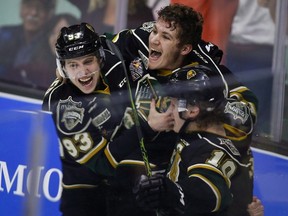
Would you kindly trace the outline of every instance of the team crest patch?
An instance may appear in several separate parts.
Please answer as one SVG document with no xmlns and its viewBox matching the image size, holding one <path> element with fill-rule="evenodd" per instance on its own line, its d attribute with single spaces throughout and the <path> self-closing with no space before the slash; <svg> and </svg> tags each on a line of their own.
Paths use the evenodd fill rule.
<svg viewBox="0 0 288 216">
<path fill-rule="evenodd" d="M 129 67 L 132 77 L 133 81 L 135 81 L 142 77 L 143 75 L 143 69 L 142 62 L 140 58 L 138 58 L 134 59 L 130 64 Z"/>
<path fill-rule="evenodd" d="M 59 104 L 58 102 L 57 113 L 57 120 L 64 124 L 67 130 L 72 130 L 78 123 L 82 123 L 84 115 L 84 108 L 82 108 L 82 102 L 77 102 L 73 101 L 71 96 L 69 96 L 68 99 L 64 100 L 60 100 Z"/>
<path fill-rule="evenodd" d="M 245 105 L 240 102 L 227 102 L 227 105 L 226 103 L 224 113 L 228 113 L 232 115 L 234 119 L 235 120 L 239 119 L 242 123 L 243 125 L 246 122 L 249 117 L 249 113 L 248 109 Z"/>
<path fill-rule="evenodd" d="M 92 121 L 95 127 L 101 127 L 101 125 L 102 125 L 107 121 L 110 119 L 111 115 L 110 111 L 106 108 L 106 109 L 94 118 L 93 121 Z"/>
<path fill-rule="evenodd" d="M 155 20 L 154 22 L 152 21 L 150 22 L 146 22 L 142 24 L 142 28 L 141 26 L 140 29 L 148 32 L 152 32 L 152 30 L 155 24 Z"/>
<path fill-rule="evenodd" d="M 218 138 L 220 141 L 220 145 L 224 145 L 228 147 L 226 148 L 229 148 L 233 155 L 237 155 L 239 156 L 240 154 L 236 147 L 234 145 L 231 140 L 222 138 Z"/>
</svg>

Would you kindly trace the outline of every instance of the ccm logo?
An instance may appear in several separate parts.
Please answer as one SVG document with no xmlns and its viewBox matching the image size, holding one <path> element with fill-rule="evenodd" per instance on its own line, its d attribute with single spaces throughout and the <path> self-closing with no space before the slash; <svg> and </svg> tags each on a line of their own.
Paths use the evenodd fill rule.
<svg viewBox="0 0 288 216">
<path fill-rule="evenodd" d="M 74 51 L 79 50 L 84 48 L 84 45 L 82 45 L 78 46 L 72 47 L 67 50 L 71 51 Z"/>
</svg>

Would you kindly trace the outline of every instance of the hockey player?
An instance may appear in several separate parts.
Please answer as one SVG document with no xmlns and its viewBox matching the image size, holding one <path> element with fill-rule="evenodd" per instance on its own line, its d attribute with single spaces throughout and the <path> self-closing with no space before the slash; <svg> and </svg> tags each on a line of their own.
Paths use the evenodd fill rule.
<svg viewBox="0 0 288 216">
<path fill-rule="evenodd" d="M 224 125 L 227 138 L 239 140 L 237 147 L 242 154 L 247 155 L 247 160 L 253 161 L 252 154 L 250 148 L 251 138 L 254 124 L 256 120 L 257 100 L 252 92 L 240 83 L 235 80 L 232 73 L 225 67 L 219 64 L 223 53 L 216 46 L 211 43 L 207 43 L 201 40 L 202 25 L 203 21 L 201 15 L 191 8 L 176 4 L 167 6 L 158 12 L 159 17 L 156 22 L 145 23 L 140 27 L 136 29 L 122 31 L 114 37 L 113 41 L 118 47 L 123 55 L 127 68 L 129 69 L 131 85 L 135 88 L 135 101 L 142 120 L 142 130 L 150 136 L 144 140 L 152 172 L 163 172 L 167 167 L 177 137 L 173 131 L 169 131 L 173 125 L 173 119 L 170 118 L 170 113 L 164 112 L 169 105 L 169 98 L 163 97 L 166 93 L 161 90 L 161 85 L 165 84 L 169 79 L 170 75 L 185 65 L 204 65 L 213 69 L 214 72 L 223 79 L 225 93 L 225 97 L 231 99 L 231 101 L 227 100 L 227 109 L 224 111 L 226 115 Z M 115 160 L 117 165 L 117 187 L 124 188 L 125 192 L 130 190 L 139 174 L 146 172 L 145 163 L 143 164 L 142 153 L 140 149 L 122 161 Z M 250 183 L 244 188 L 238 187 L 239 191 L 249 194 L 249 197 L 241 198 L 241 195 L 235 195 L 242 201 L 233 203 L 236 207 L 231 208 L 231 215 L 242 215 L 238 208 L 246 212 L 247 205 L 252 201 L 253 175 L 252 169 L 246 180 Z M 128 215 L 127 211 L 132 215 L 139 215 L 139 212 L 130 209 L 134 206 L 132 197 L 129 203 L 128 199 L 120 198 L 120 204 L 114 204 L 126 213 L 121 214 L 119 209 L 115 208 L 115 215 Z M 156 110 L 162 110 L 162 113 L 154 113 L 152 117 L 149 113 L 150 103 L 152 98 L 156 99 Z M 160 125 L 161 117 L 164 123 L 159 130 L 146 125 L 157 119 Z M 162 116 L 158 118 L 157 114 Z"/>
<path fill-rule="evenodd" d="M 60 152 L 63 176 L 62 183 L 63 190 L 61 200 L 60 209 L 63 216 L 78 216 L 107 215 L 106 202 L 106 197 L 107 191 L 106 180 L 113 175 L 114 169 L 110 164 L 104 153 L 105 148 L 115 127 L 120 123 L 122 115 L 124 112 L 125 104 L 122 111 L 122 94 L 121 89 L 123 85 L 125 77 L 121 65 L 117 57 L 113 55 L 107 50 L 103 49 L 102 43 L 105 43 L 105 38 L 100 38 L 93 28 L 88 24 L 84 23 L 62 28 L 57 41 L 56 48 L 59 77 L 54 81 L 44 96 L 42 109 L 51 112 L 60 143 Z M 82 165 L 93 163 L 93 171 Z M 113 82 L 109 83 L 112 78 Z"/>
<path fill-rule="evenodd" d="M 181 69 L 173 74 L 169 83 L 169 89 L 167 94 L 173 97 L 172 102 L 175 107 L 173 113 L 175 122 L 173 130 L 179 135 L 171 160 L 170 166 L 166 177 L 162 175 L 152 175 L 152 177 L 142 176 L 140 181 L 135 189 L 136 197 L 138 204 L 144 208 L 148 208 L 158 210 L 158 215 L 222 215 L 226 215 L 229 206 L 232 202 L 233 198 L 231 187 L 240 182 L 234 182 L 234 178 L 242 175 L 244 187 L 252 165 L 250 161 L 245 161 L 236 147 L 233 141 L 227 138 L 225 130 L 223 126 L 225 115 L 223 105 L 227 103 L 223 93 L 225 91 L 224 84 L 219 76 L 215 76 L 215 72 L 208 68 L 203 66 L 195 66 Z"/>
</svg>

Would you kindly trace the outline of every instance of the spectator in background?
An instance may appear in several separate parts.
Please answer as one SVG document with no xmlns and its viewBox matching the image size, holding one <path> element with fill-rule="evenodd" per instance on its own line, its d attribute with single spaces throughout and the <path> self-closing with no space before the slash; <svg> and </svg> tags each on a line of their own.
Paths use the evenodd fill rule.
<svg viewBox="0 0 288 216">
<path fill-rule="evenodd" d="M 22 84 L 30 87 L 39 88 L 47 88 L 56 75 L 46 70 L 46 66 L 48 67 L 45 57 L 49 48 L 47 41 L 47 29 L 48 23 L 54 15 L 56 4 L 56 0 L 22 0 L 20 7 L 20 16 L 22 20 L 22 23 L 18 25 L 1 27 L 0 32 L 0 53 L 1 57 L 0 62 L 0 79 L 17 84 Z"/>
<path fill-rule="evenodd" d="M 108 1 L 100 0 L 81 0 L 83 1 L 75 0 L 67 0 L 80 9 L 81 13 L 81 21 L 89 23 L 95 28 L 96 32 L 102 33 L 106 32 L 113 33 L 117 17 L 117 10 L 116 12 L 117 4 L 117 0 L 106 0 Z M 148 20 L 155 20 L 151 9 L 147 5 L 147 0 L 128 0 L 127 21 L 127 28 L 136 28 L 144 22 Z"/>
<path fill-rule="evenodd" d="M 260 134 L 260 136 L 266 136 L 270 131 L 270 112 L 272 85 L 272 63 L 274 43 L 275 25 L 271 17 L 268 9 L 260 6 L 256 0 L 239 0 L 238 8 L 232 24 L 232 28 L 230 39 L 227 50 L 227 66 L 231 69 L 241 82 L 251 89 L 255 93 L 259 100 L 259 104 L 258 121 L 256 129 L 256 134 Z"/>
<path fill-rule="evenodd" d="M 48 40 L 49 44 L 51 50 L 54 55 L 53 59 L 55 60 L 55 44 L 56 44 L 59 33 L 62 28 L 63 27 L 67 27 L 74 24 L 78 23 L 79 21 L 74 15 L 66 13 L 62 13 L 64 14 L 59 14 L 54 17 L 53 18 L 50 23 L 51 28 Z"/>
<path fill-rule="evenodd" d="M 202 38 L 206 41 L 209 41 L 217 45 L 221 49 L 223 50 L 224 54 L 222 59 L 223 63 L 225 63 L 227 44 L 229 40 L 233 19 L 237 10 L 238 0 L 200 0 L 202 1 L 194 0 L 171 0 L 171 3 L 178 3 L 186 5 L 193 8 L 201 13 L 204 19 Z"/>
<path fill-rule="evenodd" d="M 47 52 L 47 56 L 46 60 L 48 65 L 49 65 L 47 69 L 44 70 L 49 70 L 49 72 L 46 72 L 51 74 L 51 72 L 55 71 L 56 65 L 56 63 L 55 58 L 56 60 L 55 46 L 59 33 L 62 28 L 63 27 L 67 27 L 74 24 L 79 22 L 77 18 L 71 14 L 65 13 L 61 14 L 59 14 L 53 17 L 49 23 L 49 26 L 47 30 L 49 32 L 47 36 L 48 36 L 47 40 L 49 45 L 49 49 Z M 53 81 L 54 79 L 56 74 L 52 73 L 53 77 Z M 51 79 L 49 85 L 50 85 L 52 81 Z"/>
</svg>

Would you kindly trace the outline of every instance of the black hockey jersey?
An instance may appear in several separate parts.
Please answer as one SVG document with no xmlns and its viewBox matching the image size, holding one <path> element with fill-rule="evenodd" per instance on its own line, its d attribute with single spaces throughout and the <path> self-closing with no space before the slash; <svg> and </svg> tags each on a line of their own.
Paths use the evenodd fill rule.
<svg viewBox="0 0 288 216">
<path fill-rule="evenodd" d="M 101 152 L 103 152 L 115 128 L 121 121 L 127 102 L 124 98 L 125 77 L 121 63 L 117 57 L 112 55 L 108 50 L 105 50 L 106 60 L 101 70 L 105 77 L 92 94 L 85 94 L 72 84 L 69 79 L 64 82 L 56 79 L 47 91 L 43 100 L 43 110 L 50 111 L 54 121 L 59 139 L 61 152 L 60 150 L 63 167 L 63 184 L 71 187 L 76 184 L 78 188 L 80 184 L 88 185 L 86 184 L 97 185 L 103 178 L 103 176 L 112 176 L 110 168 L 103 165 L 99 166 L 93 165 L 92 168 L 97 167 L 96 174 L 87 168 L 78 164 L 86 164 L 98 160 L 97 157 L 103 157 Z M 102 39 L 105 43 L 105 38 Z M 104 158 L 104 164 L 106 163 Z"/>
<path fill-rule="evenodd" d="M 242 155 L 247 155 L 245 160 L 253 162 L 253 158 L 250 147 L 253 129 L 257 118 L 257 98 L 248 88 L 236 80 L 233 74 L 224 66 L 219 64 L 220 60 L 217 46 L 203 41 L 195 47 L 193 49 L 185 64 L 201 64 L 212 68 L 221 76 L 226 86 L 226 93 L 227 101 L 223 106 L 223 110 L 226 116 L 224 127 L 228 138 L 236 141 L 234 144 Z M 166 84 L 173 71 L 161 70 L 156 71 L 148 69 L 148 43 L 149 35 L 153 28 L 154 22 L 147 22 L 138 28 L 122 31 L 113 38 L 113 42 L 117 45 L 123 55 L 128 72 L 129 80 L 134 90 L 134 95 L 139 114 L 143 122 L 144 129 L 149 131 L 149 127 L 145 127 L 145 121 L 147 117 L 151 99 L 152 97 L 160 99 L 158 102 L 158 109 L 165 111 L 165 107 L 169 107 L 169 99 L 165 98 L 165 94 L 158 85 Z M 146 140 L 145 145 L 147 149 L 149 161 L 153 170 L 162 169 L 167 167 L 177 135 L 172 132 L 154 133 L 150 131 L 149 135 L 150 141 Z M 137 165 L 138 171 L 143 163 L 141 151 L 133 153 L 118 165 L 122 169 L 124 174 L 119 174 L 120 177 L 127 178 L 127 173 L 130 167 Z M 245 179 L 250 183 L 245 187 L 246 191 L 239 185 L 237 191 L 240 195 L 244 193 L 251 195 L 251 188 L 253 188 L 253 178 L 251 179 L 252 173 Z M 244 204 L 233 203 L 233 211 L 238 212 L 234 205 L 246 209 Z M 249 199 L 244 198 L 246 204 Z M 232 213 L 231 215 L 237 215 Z"/>
<path fill-rule="evenodd" d="M 166 84 L 173 71 L 161 70 L 148 70 L 148 42 L 149 36 L 154 26 L 154 22 L 148 22 L 143 24 L 139 28 L 120 31 L 112 40 L 117 46 L 121 52 L 125 61 L 126 67 L 128 68 L 129 78 L 131 85 L 134 90 L 135 103 L 141 118 L 146 122 L 150 104 L 151 98 L 159 99 L 157 104 L 159 109 L 164 111 L 169 105 L 169 99 L 165 98 L 165 93 L 160 85 Z M 249 148 L 251 136 L 257 116 L 257 98 L 248 88 L 237 81 L 229 69 L 222 65 L 217 65 L 220 61 L 219 53 L 222 54 L 218 47 L 210 43 L 202 41 L 198 46 L 194 48 L 187 59 L 187 64 L 199 64 L 207 66 L 214 69 L 222 78 L 226 88 L 227 103 L 222 105 L 226 116 L 224 127 L 230 139 L 241 140 L 239 148 L 245 151 Z M 170 133 L 156 133 L 151 140 L 158 145 L 160 149 L 165 145 L 164 149 L 169 149 L 168 152 L 172 150 L 170 145 L 166 141 L 170 140 L 172 143 L 176 134 Z M 166 138 L 163 145 L 161 145 L 163 136 Z M 155 150 L 156 146 L 151 144 Z M 160 154 L 161 150 L 155 156 Z M 149 130 L 147 126 L 145 129 Z M 148 143 L 148 150 L 150 148 Z"/>
<path fill-rule="evenodd" d="M 236 202 L 240 201 L 242 205 L 245 199 L 245 211 L 253 193 L 252 187 L 249 194 L 241 193 L 236 196 L 233 194 L 235 185 L 239 188 L 243 188 L 248 186 L 247 177 L 252 170 L 252 163 L 246 160 L 239 152 L 234 144 L 235 141 L 207 132 L 197 132 L 189 134 L 181 134 L 177 143 L 173 154 L 171 158 L 171 162 L 167 176 L 173 181 L 180 185 L 183 190 L 186 209 L 184 215 L 248 215 L 240 209 L 236 207 L 235 212 L 240 212 L 236 214 L 227 213 L 227 207 L 231 204 L 233 199 Z"/>
</svg>

